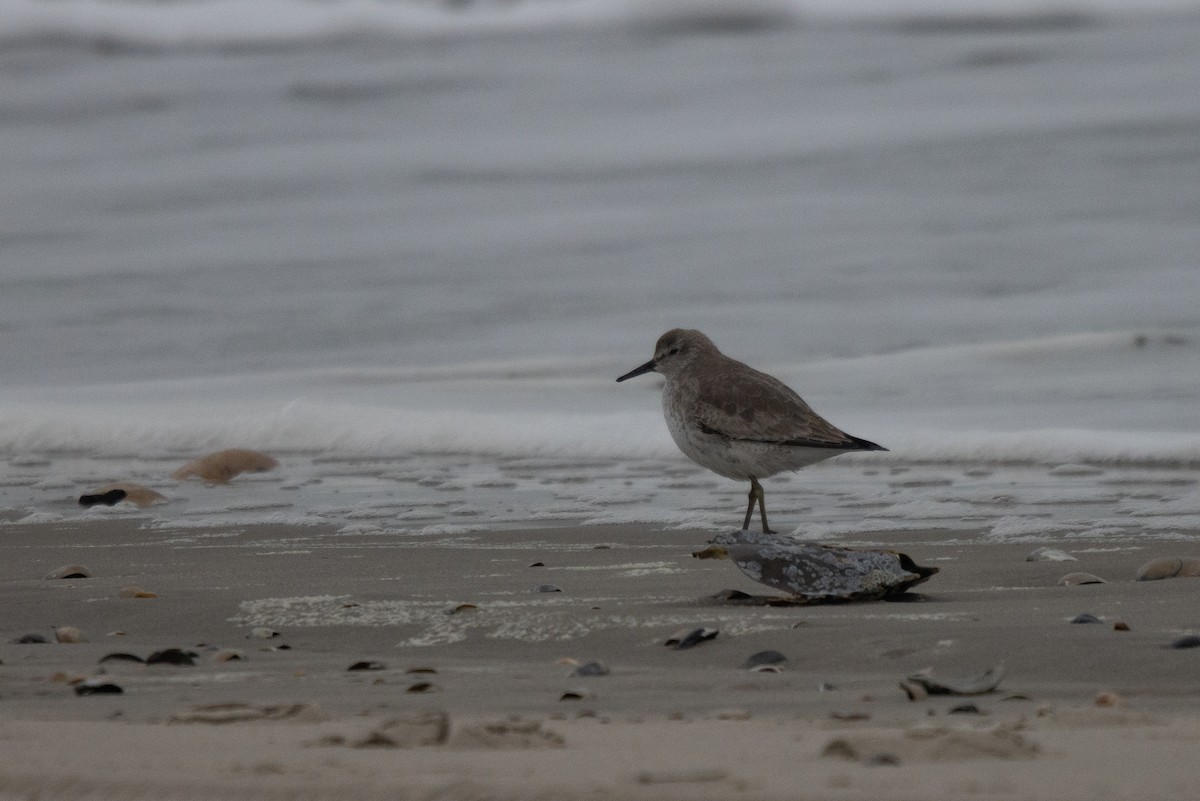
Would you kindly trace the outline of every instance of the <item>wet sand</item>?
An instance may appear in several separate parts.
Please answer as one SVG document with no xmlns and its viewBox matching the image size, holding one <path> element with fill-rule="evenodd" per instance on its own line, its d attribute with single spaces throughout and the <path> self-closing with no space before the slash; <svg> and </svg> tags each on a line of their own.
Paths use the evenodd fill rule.
<svg viewBox="0 0 1200 801">
<path fill-rule="evenodd" d="M 197 528 L 149 527 L 135 517 L 99 521 L 4 526 L 0 533 L 0 601 L 4 610 L 0 666 L 0 798 L 116 797 L 129 798 L 483 798 L 1018 798 L 1194 797 L 1193 756 L 1200 741 L 1200 650 L 1167 647 L 1197 629 L 1195 578 L 1134 582 L 1136 569 L 1154 556 L 1196 556 L 1195 545 L 1172 537 L 1058 542 L 1076 561 L 1026 562 L 1039 543 L 986 543 L 973 530 L 905 533 L 903 551 L 942 571 L 905 601 L 800 607 L 746 606 L 712 599 L 722 589 L 766 593 L 729 563 L 691 558 L 709 534 L 632 525 L 539 527 L 434 536 L 391 536 L 279 525 Z M 985 695 L 908 698 L 899 682 L 922 668 L 946 679 L 977 674 L 1000 663 L 1006 671 L 998 690 Z M 98 660 L 116 651 L 145 657 L 172 646 L 196 653 L 194 666 Z M 719 630 L 717 638 L 681 652 L 662 645 L 675 631 L 698 625 Z M 752 672 L 743 666 L 750 655 L 768 648 L 789 658 L 780 673 Z M 84 677 L 121 686 L 122 694 L 77 695 L 75 683 Z M 1058 578 L 1076 570 L 1094 573 L 1109 583 L 1059 587 Z M 51 570 L 72 563 L 90 568 L 90 579 L 46 579 Z M 570 661 L 604 663 L 608 676 L 573 676 Z M 54 626 L 76 626 L 87 642 L 54 643 Z M 35 632 L 51 642 L 15 645 L 11 640 Z M 119 597 L 131 585 L 158 597 Z M 1072 624 L 1081 612 L 1102 622 Z"/>
</svg>

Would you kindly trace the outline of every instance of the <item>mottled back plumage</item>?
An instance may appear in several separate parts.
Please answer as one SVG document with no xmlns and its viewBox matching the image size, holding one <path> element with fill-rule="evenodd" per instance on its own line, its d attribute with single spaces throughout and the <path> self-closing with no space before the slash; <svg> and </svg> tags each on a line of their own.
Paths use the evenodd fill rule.
<svg viewBox="0 0 1200 801">
<path fill-rule="evenodd" d="M 887 450 L 874 443 L 846 434 L 816 413 L 797 393 L 775 378 L 721 353 L 708 337 L 696 330 L 674 329 L 659 337 L 653 359 L 616 380 L 620 381 L 655 370 L 666 377 L 662 398 L 664 413 L 672 438 L 684 453 L 698 463 L 722 476 L 751 481 L 750 504 L 743 529 L 747 527 L 756 501 L 762 510 L 763 530 L 767 530 L 766 516 L 759 479 L 787 470 L 793 470 L 851 450 Z"/>
</svg>

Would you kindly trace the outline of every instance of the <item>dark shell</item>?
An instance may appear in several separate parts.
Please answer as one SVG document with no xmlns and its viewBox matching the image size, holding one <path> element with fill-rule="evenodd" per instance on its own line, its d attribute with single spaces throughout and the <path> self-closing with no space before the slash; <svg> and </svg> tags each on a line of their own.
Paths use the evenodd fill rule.
<svg viewBox="0 0 1200 801">
<path fill-rule="evenodd" d="M 750 578 L 810 603 L 837 601 L 875 600 L 900 595 L 938 573 L 938 568 L 917 566 L 906 554 L 883 550 L 857 550 L 799 542 L 772 534 L 741 530 L 717 535 L 709 547 L 692 554 L 698 558 L 729 558 Z"/>
<path fill-rule="evenodd" d="M 127 494 L 125 490 L 121 489 L 111 489 L 104 493 L 88 494 L 81 495 L 78 500 L 80 505 L 86 507 L 97 505 L 113 506 L 126 498 Z"/>
<path fill-rule="evenodd" d="M 351 671 L 385 670 L 386 666 L 384 663 L 377 661 L 368 661 L 364 660 L 353 663 L 346 670 Z"/>
<path fill-rule="evenodd" d="M 683 629 L 670 636 L 663 644 L 676 650 L 689 649 L 701 643 L 714 639 L 718 634 L 719 630 L 700 627 L 693 629 Z"/>
<path fill-rule="evenodd" d="M 137 655 L 123 652 L 116 652 L 107 654 L 99 659 L 98 663 L 103 663 L 113 661 L 118 661 L 142 663 L 146 661 Z"/>
<path fill-rule="evenodd" d="M 1073 624 L 1096 624 L 1104 622 L 1098 617 L 1089 613 L 1082 613 L 1074 617 L 1070 622 Z"/>
<path fill-rule="evenodd" d="M 90 679 L 82 682 L 75 686 L 74 691 L 79 696 L 99 694 L 119 694 L 123 693 L 123 689 L 118 685 L 105 681 Z"/>
<path fill-rule="evenodd" d="M 169 648 L 150 654 L 146 659 L 146 664 L 162 664 L 188 666 L 195 666 L 196 653 L 176 648 Z"/>
<path fill-rule="evenodd" d="M 777 666 L 787 663 L 788 659 L 782 653 L 772 650 L 765 650 L 754 653 L 748 658 L 744 664 L 744 668 L 751 669 L 762 666 Z"/>
<path fill-rule="evenodd" d="M 595 661 L 591 661 L 578 666 L 571 674 L 575 676 L 604 676 L 608 675 L 610 671 L 608 667 L 602 663 Z"/>
<path fill-rule="evenodd" d="M 1170 648 L 1175 649 L 1188 649 L 1200 647 L 1200 636 L 1188 635 L 1171 642 Z"/>
</svg>

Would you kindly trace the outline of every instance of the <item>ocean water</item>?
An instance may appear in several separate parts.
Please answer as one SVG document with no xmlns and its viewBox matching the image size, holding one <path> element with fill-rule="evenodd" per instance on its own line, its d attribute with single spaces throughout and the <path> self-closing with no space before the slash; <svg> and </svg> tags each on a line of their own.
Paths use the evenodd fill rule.
<svg viewBox="0 0 1200 801">
<path fill-rule="evenodd" d="M 1200 529 L 1194 477 L 1200 462 L 1200 28 L 1200 3 L 1071 2 L 884 3 L 555 0 L 496 3 L 0 0 L 0 518 L 11 520 L 127 515 L 198 528 L 229 520 L 335 524 L 351 531 L 453 534 L 540 519 L 719 527 L 740 520 L 744 488 L 696 468 L 674 449 L 662 421 L 654 376 L 617 386 L 615 377 L 648 359 L 657 336 L 675 325 L 705 330 L 725 352 L 781 377 L 839 427 L 890 447 L 890 453 L 840 458 L 768 484 L 773 520 L 805 536 L 849 539 L 944 522 L 949 531 L 974 520 L 997 536 L 1034 536 L 1049 500 L 1091 511 L 1050 521 L 1043 534 L 1144 530 L 1150 524 Z M 170 471 L 194 455 L 224 447 L 255 447 L 280 457 L 281 469 L 218 489 L 169 481 Z M 101 482 L 128 479 L 152 485 L 172 499 L 151 511 L 78 508 L 74 497 Z"/>
</svg>

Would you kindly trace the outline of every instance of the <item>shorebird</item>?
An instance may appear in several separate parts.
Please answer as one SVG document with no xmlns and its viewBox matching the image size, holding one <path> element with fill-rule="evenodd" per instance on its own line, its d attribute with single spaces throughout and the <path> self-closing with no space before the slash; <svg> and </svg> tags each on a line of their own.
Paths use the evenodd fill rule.
<svg viewBox="0 0 1200 801">
<path fill-rule="evenodd" d="M 784 471 L 792 471 L 849 451 L 887 451 L 881 445 L 844 433 L 817 414 L 797 393 L 775 378 L 721 353 L 711 340 L 698 330 L 673 329 L 660 336 L 651 360 L 616 379 L 618 383 L 654 370 L 666 378 L 662 396 L 663 409 L 670 434 L 681 451 L 698 464 L 724 477 L 751 481 L 749 501 L 742 529 L 748 530 L 756 503 L 760 511 L 763 532 L 769 532 L 763 489 L 759 480 Z"/>
</svg>

